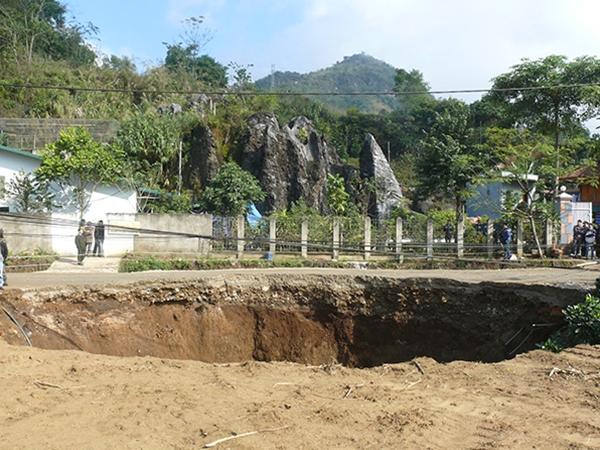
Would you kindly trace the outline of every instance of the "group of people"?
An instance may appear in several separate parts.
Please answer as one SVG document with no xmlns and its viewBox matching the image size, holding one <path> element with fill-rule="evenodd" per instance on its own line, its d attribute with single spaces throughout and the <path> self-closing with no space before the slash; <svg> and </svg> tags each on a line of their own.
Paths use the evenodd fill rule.
<svg viewBox="0 0 600 450">
<path fill-rule="evenodd" d="M 578 220 L 576 225 L 573 228 L 573 243 L 572 252 L 569 256 L 576 258 L 594 259 L 596 254 L 600 248 L 600 232 L 598 232 L 596 225 L 586 221 Z"/>
<path fill-rule="evenodd" d="M 87 222 L 83 219 L 81 219 L 75 241 L 77 249 L 77 264 L 82 265 L 86 256 L 93 256 L 104 257 L 104 252 L 105 227 L 102 220 L 99 220 L 95 226 L 89 221 Z"/>
<path fill-rule="evenodd" d="M 503 248 L 504 256 L 503 254 L 505 260 L 511 260 L 511 252 L 510 247 L 512 239 L 512 230 L 507 223 L 503 223 L 502 229 L 498 235 L 497 235 Z M 446 243 L 451 242 L 454 234 L 454 228 L 449 219 L 443 229 Z"/>
</svg>

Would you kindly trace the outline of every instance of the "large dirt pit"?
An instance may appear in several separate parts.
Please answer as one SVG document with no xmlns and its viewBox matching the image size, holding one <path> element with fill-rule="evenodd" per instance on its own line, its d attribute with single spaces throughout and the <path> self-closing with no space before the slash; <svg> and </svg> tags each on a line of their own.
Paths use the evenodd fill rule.
<svg viewBox="0 0 600 450">
<path fill-rule="evenodd" d="M 443 362 L 458 360 L 496 362 L 534 348 L 562 325 L 561 310 L 576 299 L 584 299 L 581 289 L 574 286 L 567 288 L 484 283 L 474 285 L 442 279 L 390 279 L 374 277 L 316 276 L 277 276 L 227 278 L 193 282 L 146 285 L 116 291 L 108 289 L 28 293 L 11 300 L 15 315 L 35 347 L 54 349 L 75 349 L 115 356 L 149 356 L 210 362 L 283 361 L 313 365 L 337 363 L 350 367 L 372 367 L 387 363 L 398 363 L 424 356 Z M 23 336 L 13 330 L 12 334 L 2 336 L 11 343 L 23 342 Z"/>
<path fill-rule="evenodd" d="M 215 448 L 248 449 L 395 448 L 454 449 L 510 448 L 515 449 L 600 449 L 600 349 L 586 345 L 557 355 L 533 349 L 562 325 L 561 309 L 584 299 L 585 289 L 573 284 L 561 286 L 490 283 L 469 284 L 445 279 L 395 279 L 373 276 L 264 275 L 146 283 L 117 288 L 86 288 L 55 291 L 5 291 L 1 303 L 27 334 L 34 348 L 27 348 L 23 334 L 5 313 L 0 318 L 0 338 L 13 346 L 0 342 L 0 449 L 108 449 L 191 449 L 213 444 Z"/>
</svg>

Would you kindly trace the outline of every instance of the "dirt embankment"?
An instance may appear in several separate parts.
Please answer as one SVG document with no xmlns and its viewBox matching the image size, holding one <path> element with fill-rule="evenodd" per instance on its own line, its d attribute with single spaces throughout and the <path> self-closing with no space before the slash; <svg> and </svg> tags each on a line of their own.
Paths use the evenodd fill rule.
<svg viewBox="0 0 600 450">
<path fill-rule="evenodd" d="M 289 361 L 307 364 L 339 363 L 352 367 L 367 367 L 410 360 L 418 356 L 427 356 L 443 362 L 458 359 L 476 361 L 498 361 L 532 349 L 562 325 L 561 310 L 568 304 L 583 300 L 585 292 L 578 286 L 521 285 L 488 283 L 471 284 L 444 279 L 392 279 L 374 276 L 303 276 L 283 275 L 241 276 L 191 281 L 143 283 L 118 289 L 104 288 L 51 291 L 14 292 L 5 297 L 9 309 L 28 333 L 35 347 L 57 349 L 76 349 L 117 356 L 152 356 L 210 362 L 273 361 Z M 12 343 L 25 343 L 23 338 L 4 315 L 0 320 L 0 338 Z"/>
</svg>

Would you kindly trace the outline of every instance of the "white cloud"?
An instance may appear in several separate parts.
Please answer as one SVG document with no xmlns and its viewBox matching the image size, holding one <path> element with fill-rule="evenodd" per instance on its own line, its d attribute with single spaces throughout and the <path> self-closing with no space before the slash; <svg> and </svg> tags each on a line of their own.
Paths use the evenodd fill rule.
<svg viewBox="0 0 600 450">
<path fill-rule="evenodd" d="M 261 63 L 264 71 L 268 57 L 281 70 L 292 70 L 306 72 L 329 66 L 346 56 L 363 51 L 400 68 L 420 70 L 434 90 L 473 89 L 489 87 L 491 78 L 506 72 L 523 58 L 536 59 L 553 54 L 564 54 L 570 58 L 582 55 L 595 55 L 600 33 L 595 21 L 600 11 L 600 2 L 589 0 L 566 2 L 559 0 L 507 0 L 501 1 L 463 0 L 342 0 L 311 0 L 297 6 L 299 19 L 273 40 L 270 47 L 261 49 L 265 55 Z"/>
<path fill-rule="evenodd" d="M 214 24 L 213 16 L 227 6 L 227 0 L 168 0 L 167 17 L 167 22 L 174 26 L 180 26 L 182 21 L 188 18 L 203 16 L 207 25 Z"/>
</svg>

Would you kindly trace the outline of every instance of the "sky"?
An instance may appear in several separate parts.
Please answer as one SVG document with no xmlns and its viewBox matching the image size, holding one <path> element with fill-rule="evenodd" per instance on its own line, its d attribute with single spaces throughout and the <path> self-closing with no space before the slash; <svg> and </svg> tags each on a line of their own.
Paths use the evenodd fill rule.
<svg viewBox="0 0 600 450">
<path fill-rule="evenodd" d="M 224 65 L 234 62 L 241 66 L 250 66 L 253 81 L 269 75 L 272 70 L 306 73 L 332 66 L 347 56 L 364 52 L 397 68 L 420 71 L 434 92 L 491 88 L 493 78 L 509 71 L 524 58 L 535 60 L 551 55 L 564 55 L 571 60 L 580 56 L 598 56 L 600 52 L 600 26 L 596 23 L 600 13 L 600 1 L 595 0 L 235 0 L 62 0 L 79 24 L 93 23 L 100 31 L 91 42 L 104 54 L 131 57 L 140 71 L 160 64 L 166 55 L 166 44 L 182 43 L 185 19 L 203 16 L 202 31 L 208 31 L 211 37 L 202 51 Z M 435 96 L 460 98 L 470 103 L 482 94 L 452 94 Z"/>
</svg>

